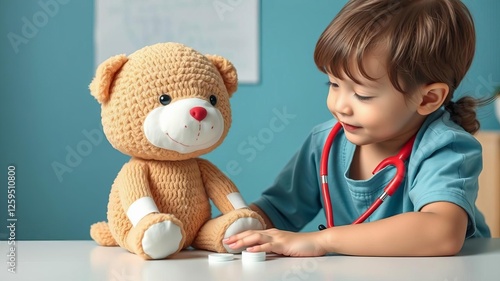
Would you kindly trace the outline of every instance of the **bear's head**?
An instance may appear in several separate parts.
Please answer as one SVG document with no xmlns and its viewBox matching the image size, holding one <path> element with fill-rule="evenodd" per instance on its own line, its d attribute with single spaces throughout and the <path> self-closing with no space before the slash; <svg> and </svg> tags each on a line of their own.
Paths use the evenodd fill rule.
<svg viewBox="0 0 500 281">
<path fill-rule="evenodd" d="M 237 88 L 237 73 L 231 62 L 220 56 L 203 55 L 193 49 L 178 43 L 158 43 L 142 48 L 129 56 L 119 55 L 110 58 L 100 64 L 90 85 L 91 93 L 101 105 L 101 113 L 103 128 L 106 136 L 113 147 L 125 154 L 143 159 L 160 160 L 184 160 L 200 156 L 216 148 L 225 139 L 231 124 L 231 111 L 229 99 Z"/>
</svg>

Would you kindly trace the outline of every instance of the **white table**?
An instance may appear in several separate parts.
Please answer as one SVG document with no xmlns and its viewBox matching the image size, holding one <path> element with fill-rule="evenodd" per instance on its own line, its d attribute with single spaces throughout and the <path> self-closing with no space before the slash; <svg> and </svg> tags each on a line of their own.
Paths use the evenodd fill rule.
<svg viewBox="0 0 500 281">
<path fill-rule="evenodd" d="M 159 280 L 255 280 L 259 281 L 274 280 L 363 280 L 411 280 L 426 281 L 431 280 L 448 281 L 471 280 L 475 281 L 500 280 L 500 239 L 476 239 L 467 241 L 460 254 L 452 257 L 412 258 L 392 258 L 358 257 L 335 255 L 313 258 L 295 258 L 272 255 L 268 255 L 265 262 L 242 263 L 241 256 L 237 255 L 233 261 L 217 263 L 208 262 L 208 252 L 191 250 L 184 251 L 168 260 L 146 261 L 117 247 L 99 247 L 92 241 L 16 241 L 16 274 L 7 271 L 9 265 L 3 261 L 0 273 L 0 281 L 33 280 L 86 280 L 142 281 Z M 0 241 L 0 248 L 4 261 L 8 260 L 9 249 L 6 241 Z"/>
</svg>

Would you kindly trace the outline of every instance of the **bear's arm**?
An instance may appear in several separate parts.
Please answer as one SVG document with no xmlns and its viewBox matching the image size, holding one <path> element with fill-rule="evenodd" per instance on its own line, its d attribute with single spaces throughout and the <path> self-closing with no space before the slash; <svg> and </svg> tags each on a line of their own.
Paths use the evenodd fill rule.
<svg viewBox="0 0 500 281">
<path fill-rule="evenodd" d="M 205 189 L 209 197 L 222 214 L 225 214 L 233 210 L 248 207 L 242 198 L 237 188 L 231 180 L 220 171 L 217 167 L 207 160 L 201 159 L 197 159 Z"/>
<path fill-rule="evenodd" d="M 122 203 L 123 210 L 127 211 L 131 205 L 139 199 L 144 198 L 152 198 L 148 176 L 149 170 L 147 165 L 139 160 L 132 159 L 124 165 L 116 177 L 114 185 L 118 189 L 121 205 Z"/>
</svg>

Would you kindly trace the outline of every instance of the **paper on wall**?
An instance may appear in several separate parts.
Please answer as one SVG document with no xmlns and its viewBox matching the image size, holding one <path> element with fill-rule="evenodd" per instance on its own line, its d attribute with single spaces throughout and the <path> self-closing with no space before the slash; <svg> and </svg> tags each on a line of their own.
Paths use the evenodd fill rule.
<svg viewBox="0 0 500 281">
<path fill-rule="evenodd" d="M 160 42 L 177 42 L 185 44 L 205 54 L 215 54 L 223 56 L 230 60 L 237 69 L 240 83 L 259 83 L 259 0 L 223 0 L 217 1 L 195 0 L 144 0 L 140 1 L 128 0 L 95 0 L 94 48 L 95 52 L 95 64 L 97 65 L 109 57 L 119 54 L 129 54 L 142 47 Z"/>
</svg>

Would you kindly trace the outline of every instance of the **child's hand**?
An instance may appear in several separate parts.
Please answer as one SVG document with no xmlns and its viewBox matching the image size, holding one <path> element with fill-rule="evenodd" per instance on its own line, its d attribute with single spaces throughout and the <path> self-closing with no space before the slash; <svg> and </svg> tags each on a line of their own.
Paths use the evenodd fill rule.
<svg viewBox="0 0 500 281">
<path fill-rule="evenodd" d="M 223 240 L 223 243 L 227 244 L 230 248 L 235 249 L 246 247 L 248 252 L 272 252 L 288 256 L 321 256 L 327 253 L 320 245 L 319 236 L 319 232 L 303 233 L 296 233 L 274 229 L 272 229 L 257 231 L 252 230 L 243 232 L 229 237 Z"/>
</svg>

